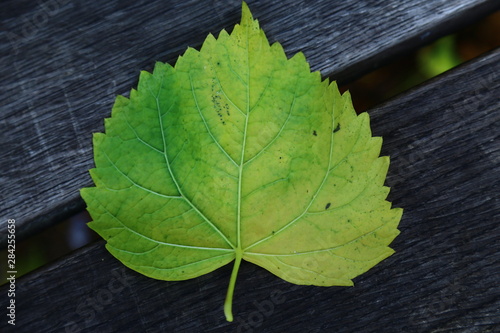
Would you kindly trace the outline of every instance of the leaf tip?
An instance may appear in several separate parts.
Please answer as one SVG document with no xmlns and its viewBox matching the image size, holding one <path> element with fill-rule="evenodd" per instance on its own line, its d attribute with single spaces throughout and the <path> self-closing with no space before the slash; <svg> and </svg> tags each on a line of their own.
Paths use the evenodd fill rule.
<svg viewBox="0 0 500 333">
<path fill-rule="evenodd" d="M 336 80 L 332 80 L 330 81 L 329 82 L 329 89 L 330 89 L 335 92 L 336 91 L 340 90 L 338 89 L 338 85 Z"/>
<path fill-rule="evenodd" d="M 391 209 L 396 216 L 397 221 L 398 219 L 398 224 L 402 217 L 404 210 L 403 208 L 399 207 L 393 207 L 395 208 L 391 208 Z M 398 231 L 398 235 L 400 233 L 399 229 Z"/>
<path fill-rule="evenodd" d="M 89 189 L 87 188 L 81 188 L 79 191 L 80 195 L 84 200 L 86 203 L 86 198 L 88 198 L 89 193 Z"/>
<path fill-rule="evenodd" d="M 341 95 L 343 99 L 347 99 L 351 100 L 351 95 L 349 90 L 345 90 L 347 91 L 344 91 Z"/>
<path fill-rule="evenodd" d="M 253 17 L 249 8 L 246 2 L 244 1 L 242 1 L 242 13 L 241 24 L 242 26 L 247 24 L 249 25 L 253 21 Z"/>
</svg>

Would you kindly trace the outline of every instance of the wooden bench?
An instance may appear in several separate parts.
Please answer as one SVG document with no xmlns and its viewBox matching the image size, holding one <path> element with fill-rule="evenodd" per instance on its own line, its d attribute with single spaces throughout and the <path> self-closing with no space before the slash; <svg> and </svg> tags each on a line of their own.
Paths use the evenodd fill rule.
<svg viewBox="0 0 500 333">
<path fill-rule="evenodd" d="M 234 301 L 235 322 L 227 323 L 221 310 L 231 270 L 230 265 L 190 281 L 168 282 L 150 279 L 126 268 L 106 251 L 102 239 L 21 278 L 16 283 L 16 332 L 487 332 L 494 332 L 500 325 L 499 261 L 500 207 L 498 199 L 500 162 L 500 50 L 495 50 L 431 80 L 371 110 L 373 134 L 384 137 L 383 154 L 392 156 L 387 185 L 392 188 L 389 200 L 405 210 L 400 226 L 401 234 L 392 245 L 397 253 L 355 280 L 355 288 L 295 286 L 254 265 L 242 263 Z M 0 162 L 0 246 L 6 248 L 7 219 L 16 219 L 17 237 L 21 239 L 40 231 L 85 208 L 78 189 L 92 185 L 87 170 L 93 166 L 91 133 L 103 131 L 103 118 L 108 117 L 116 94 L 126 94 L 137 82 L 139 69 L 151 70 L 156 60 L 174 63 L 187 46 L 199 47 L 209 31 L 216 34 L 223 28 L 230 30 L 239 20 L 241 2 L 226 0 L 196 1 L 112 1 L 95 3 L 61 0 L 23 2 L 7 0 L 2 4 L 0 122 L 2 156 Z M 346 83 L 401 55 L 469 24 L 499 9 L 498 0 L 330 1 L 247 1 L 254 15 L 258 19 L 271 42 L 280 41 L 289 56 L 303 50 L 313 70 L 321 70 L 322 75 Z M 2 313 L 0 332 L 9 332 L 12 328 Z M 0 288 L 3 312 L 8 285 Z"/>
</svg>

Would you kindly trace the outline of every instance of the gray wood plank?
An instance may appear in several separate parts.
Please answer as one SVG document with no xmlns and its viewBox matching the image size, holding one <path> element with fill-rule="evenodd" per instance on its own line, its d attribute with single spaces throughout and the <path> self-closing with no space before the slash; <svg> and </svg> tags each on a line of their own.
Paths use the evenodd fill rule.
<svg viewBox="0 0 500 333">
<path fill-rule="evenodd" d="M 355 280 L 355 287 L 335 287 L 327 288 L 291 285 L 252 264 L 242 263 L 234 300 L 235 322 L 225 323 L 222 307 L 231 270 L 229 265 L 199 278 L 180 282 L 168 282 L 149 279 L 124 267 L 105 250 L 103 241 L 90 245 L 53 264 L 18 280 L 16 297 L 18 329 L 23 332 L 337 332 L 494 332 L 499 326 L 500 292 L 498 288 L 500 253 L 498 249 L 500 205 L 498 199 L 500 160 L 499 132 L 500 116 L 500 49 L 447 73 L 370 111 L 374 135 L 384 136 L 384 153 L 392 156 L 387 184 L 393 187 L 390 198 L 395 206 L 404 207 L 405 211 L 400 226 L 401 233 L 391 246 L 398 252 Z M 0 323 L 0 331 L 4 332 L 7 325 L 4 319 Z M 0 288 L 0 295 L 6 294 L 6 286 Z"/>
<path fill-rule="evenodd" d="M 91 132 L 103 131 L 103 118 L 109 116 L 115 94 L 126 94 L 136 83 L 140 69 L 150 70 L 156 60 L 172 62 L 189 46 L 199 47 L 208 32 L 218 33 L 222 28 L 231 29 L 240 19 L 240 0 L 113 1 L 94 2 L 58 0 L 28 1 L 7 0 L 2 2 L 0 42 L 0 142 L 2 149 L 0 165 L 0 247 L 5 246 L 7 218 L 17 219 L 18 237 L 22 238 L 83 209 L 78 190 L 91 184 L 87 171 L 92 165 Z M 500 2 L 493 0 L 458 0 L 378 1 L 374 0 L 322 1 L 286 1 L 249 1 L 249 6 L 268 34 L 270 41 L 280 41 L 290 56 L 301 50 L 308 56 L 313 70 L 321 70 L 323 75 L 346 81 L 372 69 L 396 55 L 435 39 L 487 14 L 500 7 Z"/>
</svg>

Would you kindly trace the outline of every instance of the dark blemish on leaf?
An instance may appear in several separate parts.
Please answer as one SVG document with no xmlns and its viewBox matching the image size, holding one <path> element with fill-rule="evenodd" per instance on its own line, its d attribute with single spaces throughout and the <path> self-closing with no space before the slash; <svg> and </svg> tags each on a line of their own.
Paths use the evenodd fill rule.
<svg viewBox="0 0 500 333">
<path fill-rule="evenodd" d="M 347 222 L 350 223 L 352 222 L 351 219 L 348 219 Z"/>
<path fill-rule="evenodd" d="M 279 158 L 280 159 L 282 159 L 281 155 Z"/>
<path fill-rule="evenodd" d="M 317 133 L 315 129 L 313 132 L 314 137 L 315 136 L 317 136 Z"/>
<path fill-rule="evenodd" d="M 335 133 L 339 131 L 340 129 L 340 124 L 337 124 L 336 128 L 333 130 L 333 133 Z"/>
<path fill-rule="evenodd" d="M 274 229 L 272 232 L 273 236 L 275 233 Z"/>
<path fill-rule="evenodd" d="M 217 65 L 220 66 L 220 62 L 217 62 Z"/>
<path fill-rule="evenodd" d="M 212 97 L 211 99 L 214 109 L 218 116 L 222 124 L 225 125 L 225 122 L 223 117 L 225 112 L 229 117 L 230 115 L 229 108 L 228 104 L 223 102 L 220 95 L 220 92 L 216 91 L 215 92 L 215 87 L 212 87 L 213 91 Z"/>
<path fill-rule="evenodd" d="M 326 210 L 331 206 L 331 203 L 327 203 L 325 207 L 325 211 Z"/>
</svg>

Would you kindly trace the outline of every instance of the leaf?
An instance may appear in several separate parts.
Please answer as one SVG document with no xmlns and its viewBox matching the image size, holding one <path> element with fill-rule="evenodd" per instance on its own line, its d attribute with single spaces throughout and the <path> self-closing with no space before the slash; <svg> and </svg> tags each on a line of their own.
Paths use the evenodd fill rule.
<svg viewBox="0 0 500 333">
<path fill-rule="evenodd" d="M 379 157 L 382 139 L 371 136 L 368 113 L 356 116 L 348 92 L 341 96 L 334 82 L 322 81 L 319 72 L 311 73 L 302 52 L 288 59 L 279 43 L 270 46 L 257 21 L 253 19 L 247 5 L 243 3 L 242 21 L 230 34 L 223 30 L 217 39 L 209 34 L 200 51 L 189 48 L 173 67 L 168 64 L 157 63 L 152 74 L 141 72 L 137 90 L 132 90 L 129 99 L 118 95 L 110 117 L 105 122 L 106 133 L 93 134 L 95 166 L 90 172 L 96 187 L 82 189 L 81 193 L 94 220 L 88 225 L 107 240 L 106 248 L 125 265 L 149 277 L 170 281 L 194 278 L 212 271 L 235 260 L 225 304 L 226 319 L 232 320 L 231 304 L 237 273 L 242 259 L 261 266 L 283 279 L 296 284 L 326 286 L 351 286 L 353 279 L 393 253 L 388 246 L 398 233 L 397 226 L 402 214 L 402 209 L 391 209 L 391 204 L 385 200 L 390 189 L 383 186 L 389 163 L 389 157 Z"/>
</svg>

